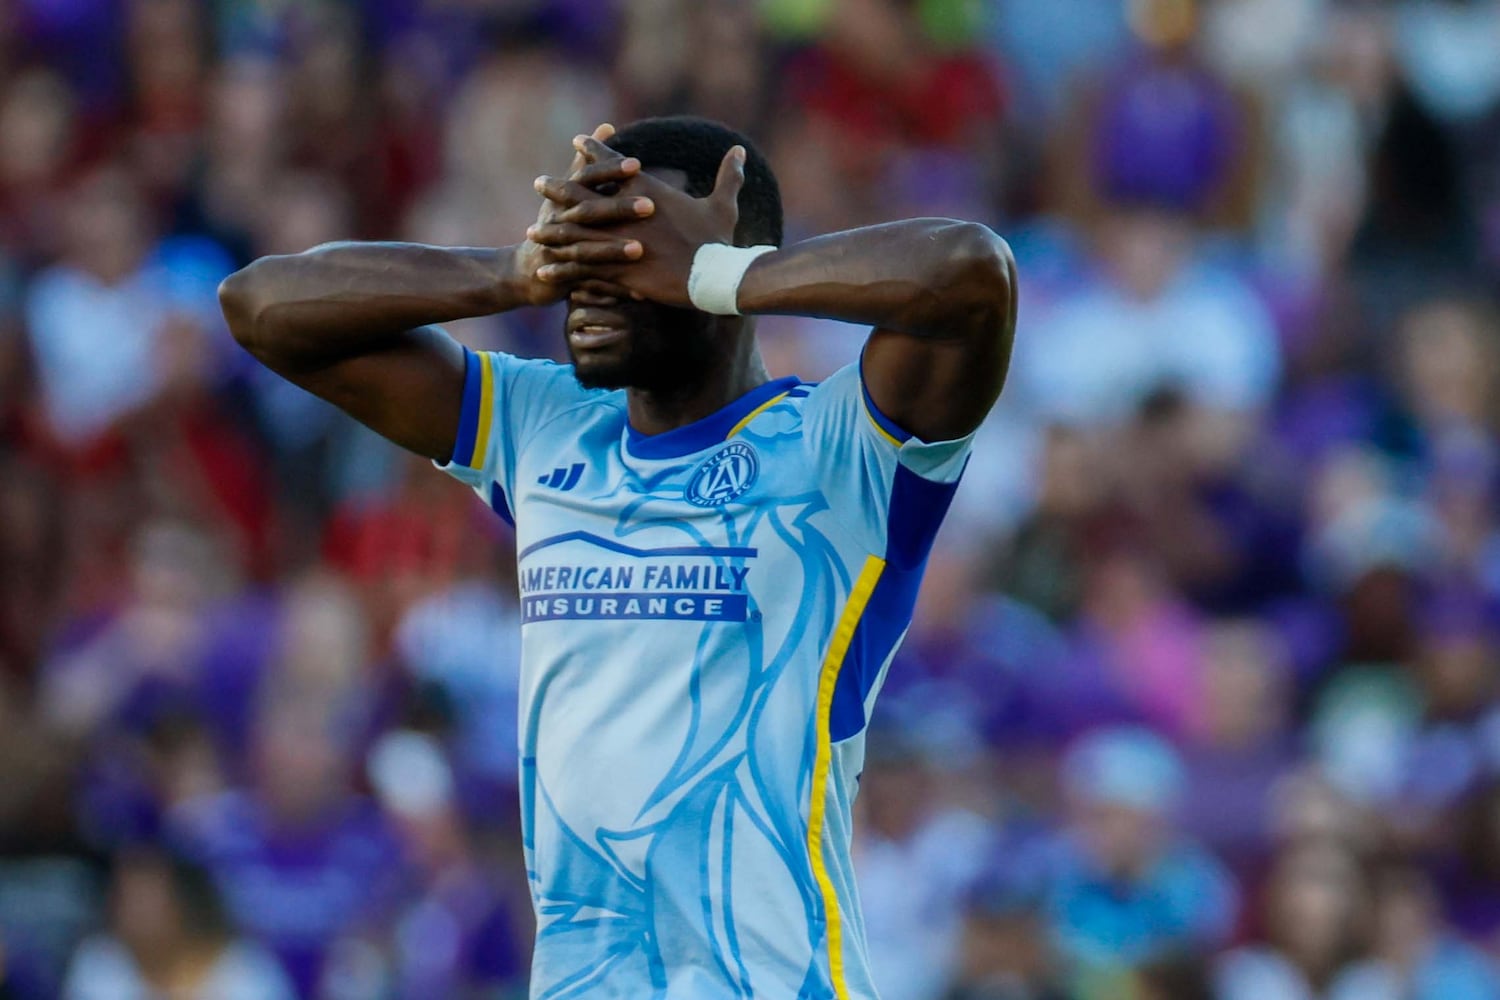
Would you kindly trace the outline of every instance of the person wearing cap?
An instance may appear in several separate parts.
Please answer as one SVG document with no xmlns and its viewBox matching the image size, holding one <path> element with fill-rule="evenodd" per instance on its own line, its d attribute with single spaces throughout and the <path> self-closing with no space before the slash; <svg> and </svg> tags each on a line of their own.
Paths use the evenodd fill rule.
<svg viewBox="0 0 1500 1000">
<path fill-rule="evenodd" d="M 1239 894 L 1233 879 L 1216 858 L 1175 828 L 1174 815 L 1184 783 L 1183 766 L 1177 751 L 1148 728 L 1110 727 L 1089 733 L 1066 752 L 1060 772 L 1071 818 L 1061 833 L 1044 851 L 1047 890 L 1044 905 L 1052 943 L 1086 983 L 1176 951 L 1216 948 L 1227 940 L 1238 913 Z"/>
</svg>

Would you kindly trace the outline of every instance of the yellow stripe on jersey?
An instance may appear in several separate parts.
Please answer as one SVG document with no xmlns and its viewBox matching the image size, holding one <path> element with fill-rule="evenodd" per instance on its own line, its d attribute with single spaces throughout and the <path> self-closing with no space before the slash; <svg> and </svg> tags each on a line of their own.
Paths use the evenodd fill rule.
<svg viewBox="0 0 1500 1000">
<path fill-rule="evenodd" d="M 479 469 L 483 467 L 487 456 L 488 445 L 493 415 L 493 368 L 486 353 L 479 353 L 481 388 L 474 452 L 467 464 L 470 468 Z"/>
<path fill-rule="evenodd" d="M 828 784 L 831 771 L 832 750 L 830 720 L 835 687 L 854 634 L 885 566 L 885 561 L 872 555 L 866 559 L 838 622 L 822 666 L 817 694 L 816 721 L 816 745 L 808 828 L 808 848 L 814 875 L 819 887 L 826 916 L 830 974 L 837 1000 L 849 1000 L 843 958 L 841 913 L 837 894 L 827 870 L 823 850 Z"/>
<path fill-rule="evenodd" d="M 883 437 L 895 447 L 899 449 L 903 446 L 903 442 L 894 436 L 883 427 L 870 408 L 868 402 L 864 402 L 864 408 L 867 416 L 873 426 L 880 434 Z"/>
<path fill-rule="evenodd" d="M 772 398 L 754 409 L 732 427 L 726 436 L 726 440 L 734 437 L 760 414 L 785 398 L 789 393 L 784 392 Z"/>
</svg>

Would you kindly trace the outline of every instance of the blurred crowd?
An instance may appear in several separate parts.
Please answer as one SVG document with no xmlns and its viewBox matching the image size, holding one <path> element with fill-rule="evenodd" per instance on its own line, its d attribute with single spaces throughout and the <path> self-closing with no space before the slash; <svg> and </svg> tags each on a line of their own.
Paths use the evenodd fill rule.
<svg viewBox="0 0 1500 1000">
<path fill-rule="evenodd" d="M 509 529 L 455 484 L 248 362 L 226 335 L 213 294 L 220 278 L 249 259 L 347 237 L 490 246 L 516 242 L 537 211 L 530 178 L 565 166 L 574 133 L 659 112 L 704 113 L 750 132 L 780 173 L 791 239 L 907 215 L 948 215 L 988 222 L 1012 242 L 1024 281 L 1020 328 L 1007 394 L 986 426 L 872 725 L 856 849 L 871 952 L 885 1000 L 1486 1000 L 1500 995 L 1500 310 L 1500 1 L 1468 0 L 0 0 L 0 998 L 7 1000 L 497 1000 L 524 995 L 531 923 L 514 804 L 518 624 Z M 855 359 L 864 330 L 779 318 L 761 323 L 770 370 L 814 380 Z M 538 311 L 456 325 L 467 344 L 542 357 L 562 351 L 559 314 Z"/>
</svg>

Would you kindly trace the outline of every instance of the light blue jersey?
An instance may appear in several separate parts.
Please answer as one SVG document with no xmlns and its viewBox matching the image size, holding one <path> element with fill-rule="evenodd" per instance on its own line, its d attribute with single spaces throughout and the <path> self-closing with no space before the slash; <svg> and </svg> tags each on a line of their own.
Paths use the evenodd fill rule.
<svg viewBox="0 0 1500 1000">
<path fill-rule="evenodd" d="M 646 437 L 628 426 L 625 393 L 584 390 L 566 365 L 470 353 L 461 432 L 449 472 L 475 489 L 517 532 L 522 630 L 521 733 L 523 838 L 538 927 L 531 986 L 532 998 L 874 998 L 850 856 L 851 806 L 863 764 L 865 723 L 889 662 L 908 625 L 927 554 L 966 461 L 970 441 L 928 444 L 909 438 L 873 409 L 854 365 L 813 386 L 788 378 L 765 384 L 710 417 L 664 434 Z"/>
</svg>

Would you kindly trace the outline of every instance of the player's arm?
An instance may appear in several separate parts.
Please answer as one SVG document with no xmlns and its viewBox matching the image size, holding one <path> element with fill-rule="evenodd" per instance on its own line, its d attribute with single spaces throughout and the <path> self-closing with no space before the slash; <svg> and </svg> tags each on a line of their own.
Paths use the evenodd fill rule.
<svg viewBox="0 0 1500 1000">
<path fill-rule="evenodd" d="M 743 314 L 793 314 L 868 324 L 875 327 L 862 352 L 862 378 L 873 402 L 894 423 L 925 441 L 949 440 L 967 435 L 981 423 L 1000 394 L 1008 367 L 1016 318 L 1016 267 L 1004 241 L 984 225 L 945 219 L 915 219 L 841 232 L 805 241 L 759 257 L 750 267 L 739 287 L 737 306 Z"/>
<path fill-rule="evenodd" d="M 266 367 L 343 409 L 395 443 L 431 458 L 444 459 L 451 455 L 459 424 L 465 362 L 461 346 L 434 324 L 504 311 L 535 302 L 515 250 L 452 249 L 405 244 L 341 243 L 319 247 L 301 254 L 263 258 L 226 279 L 220 288 L 221 305 L 235 339 Z"/>
<path fill-rule="evenodd" d="M 998 398 L 1008 366 L 1016 318 L 1016 278 L 1014 261 L 1004 241 L 984 225 L 944 219 L 916 219 L 822 236 L 765 254 L 750 266 L 739 286 L 736 303 L 740 313 L 801 315 L 867 324 L 875 328 L 863 354 L 863 379 L 873 401 L 886 417 L 923 440 L 936 441 L 964 436 L 978 426 Z M 697 250 L 705 243 L 730 243 L 738 216 L 736 199 L 743 180 L 743 157 L 734 150 L 725 158 L 713 195 L 698 200 L 645 173 L 637 177 L 622 190 L 649 196 L 657 208 L 652 218 L 606 228 L 597 227 L 576 210 L 563 211 L 554 223 L 539 228 L 536 239 L 551 246 L 556 262 L 540 269 L 539 279 L 560 282 L 601 277 L 665 305 L 690 306 L 687 284 Z M 643 243 L 646 252 L 639 262 L 602 266 L 586 261 L 602 245 L 629 239 Z M 597 142 L 584 142 L 593 162 L 603 163 L 618 155 Z"/>
<path fill-rule="evenodd" d="M 462 347 L 435 324 L 559 301 L 567 286 L 537 280 L 537 270 L 551 260 L 550 250 L 529 240 L 519 245 L 497 249 L 444 248 L 400 243 L 335 243 L 299 254 L 265 257 L 225 279 L 219 290 L 221 305 L 235 339 L 268 368 L 336 405 L 397 444 L 434 459 L 446 460 L 452 453 L 459 426 L 465 365 Z M 590 216 L 605 222 L 637 218 L 652 207 L 638 197 L 597 195 L 591 187 L 626 180 L 640 168 L 634 159 L 590 166 L 580 156 L 568 181 L 551 182 L 539 225 L 564 209 L 575 210 L 587 202 Z M 598 258 L 625 261 L 639 255 L 639 248 L 612 247 Z"/>
</svg>

